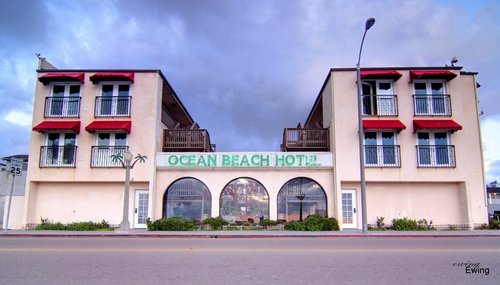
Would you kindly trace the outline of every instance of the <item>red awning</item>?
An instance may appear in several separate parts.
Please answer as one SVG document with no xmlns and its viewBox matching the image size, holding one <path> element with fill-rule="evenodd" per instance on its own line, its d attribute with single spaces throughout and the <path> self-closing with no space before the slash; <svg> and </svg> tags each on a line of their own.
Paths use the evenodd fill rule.
<svg viewBox="0 0 500 285">
<path fill-rule="evenodd" d="M 62 73 L 48 73 L 39 77 L 37 79 L 45 85 L 46 85 L 51 82 L 58 81 L 78 81 L 83 84 L 85 76 L 84 73 L 66 72 Z"/>
<path fill-rule="evenodd" d="M 54 131 L 74 131 L 75 133 L 79 133 L 80 131 L 80 121 L 45 121 L 33 127 L 34 132 L 35 131 L 41 132 Z"/>
<path fill-rule="evenodd" d="M 131 131 L 131 121 L 95 121 L 85 127 L 85 130 L 91 133 L 97 131 L 125 131 L 128 133 L 132 132 Z"/>
<path fill-rule="evenodd" d="M 362 79 L 392 79 L 396 81 L 402 76 L 402 74 L 395 70 L 367 70 L 359 72 Z"/>
<path fill-rule="evenodd" d="M 363 123 L 363 129 L 366 130 L 397 130 L 398 132 L 404 129 L 406 129 L 406 127 L 401 121 L 397 120 L 363 120 L 362 125 Z"/>
<path fill-rule="evenodd" d="M 414 128 L 414 132 L 416 132 L 420 130 L 432 130 L 436 129 L 451 130 L 452 132 L 463 129 L 462 128 L 462 126 L 452 120 L 414 120 L 413 122 Z"/>
<path fill-rule="evenodd" d="M 449 81 L 456 77 L 458 75 L 448 70 L 412 70 L 414 71 L 410 71 L 410 81 L 412 81 L 418 79 L 444 79 L 448 81 Z"/>
<path fill-rule="evenodd" d="M 95 84 L 101 81 L 129 81 L 134 82 L 134 73 L 132 72 L 102 72 L 91 75 L 89 79 Z"/>
</svg>

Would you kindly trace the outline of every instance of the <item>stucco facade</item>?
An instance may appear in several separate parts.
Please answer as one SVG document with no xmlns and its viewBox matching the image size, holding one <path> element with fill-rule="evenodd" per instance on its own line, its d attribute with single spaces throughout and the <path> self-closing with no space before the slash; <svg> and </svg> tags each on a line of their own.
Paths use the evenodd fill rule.
<svg viewBox="0 0 500 285">
<path fill-rule="evenodd" d="M 58 222 L 97 221 L 105 220 L 117 226 L 122 219 L 125 171 L 121 165 L 111 160 L 111 155 L 127 151 L 147 156 L 145 163 L 137 163 L 131 171 L 128 219 L 134 228 L 145 228 L 145 218 L 156 219 L 178 215 L 199 220 L 219 216 L 234 221 L 254 220 L 263 217 L 275 220 L 293 220 L 315 213 L 338 218 L 342 228 L 361 228 L 357 111 L 356 74 L 354 69 L 331 69 L 303 127 L 284 130 L 283 152 L 241 153 L 216 152 L 207 130 L 200 128 L 187 111 L 160 70 L 54 70 L 38 70 L 38 81 L 36 86 L 23 223 L 27 227 L 40 223 L 40 218 Z M 394 68 L 362 69 L 370 74 L 363 78 L 364 86 L 374 94 L 365 94 L 366 123 L 365 142 L 372 145 L 366 147 L 367 215 L 369 224 L 376 224 L 376 217 L 426 219 L 440 225 L 466 225 L 470 227 L 487 222 L 475 75 L 453 68 Z M 421 92 L 422 86 L 442 93 L 427 95 Z M 434 111 L 424 115 L 418 112 Z"/>
<path fill-rule="evenodd" d="M 369 149 L 365 146 L 365 160 L 375 160 L 375 166 L 365 161 L 367 212 L 367 224 L 376 224 L 376 217 L 385 217 L 386 222 L 396 218 L 408 217 L 417 220 L 422 219 L 433 220 L 435 224 L 465 224 L 470 226 L 487 222 L 485 190 L 479 123 L 478 101 L 474 73 L 461 72 L 459 68 L 375 68 L 362 70 L 366 75 L 362 80 L 364 85 L 367 81 L 383 90 L 374 90 L 370 97 L 363 89 L 363 109 L 368 112 L 363 117 L 363 122 L 370 121 L 375 127 L 365 127 L 365 145 L 370 142 L 366 138 L 366 133 L 371 133 L 379 148 L 385 139 L 380 136 L 388 132 L 392 143 L 382 151 L 376 151 L 373 145 L 373 158 L 369 157 Z M 356 69 L 331 69 L 326 79 L 317 101 L 322 101 L 322 110 L 312 110 L 306 125 L 311 125 L 314 112 L 323 112 L 323 126 L 330 129 L 334 159 L 335 178 L 334 187 L 336 192 L 346 189 L 354 189 L 357 194 L 357 207 L 360 208 L 358 130 L 357 105 Z M 419 137 L 420 131 L 425 135 L 439 133 L 447 137 L 449 149 L 454 150 L 454 163 L 443 163 L 429 167 L 420 161 L 423 157 Z M 431 86 L 434 90 L 440 88 L 443 94 L 434 98 L 430 95 L 422 95 L 435 107 L 446 99 L 452 106 L 434 113 L 418 114 L 419 109 L 427 109 L 427 105 L 420 104 L 416 82 L 425 86 L 435 82 L 439 87 Z M 446 122 L 457 122 L 462 128 L 443 126 L 420 129 L 414 123 L 419 120 Z M 380 163 L 388 149 L 391 154 L 390 158 L 397 156 L 393 166 Z M 374 104 L 378 104 L 379 112 L 367 111 L 368 100 L 373 100 Z M 396 110 L 391 114 L 381 113 L 383 103 L 386 109 Z M 394 122 L 403 123 L 403 127 L 392 127 L 387 125 Z M 412 72 L 425 74 L 418 79 L 412 78 Z M 392 103 L 382 102 L 380 94 L 390 94 L 384 98 Z M 359 210 L 355 215 L 361 220 L 361 214 Z M 379 82 L 386 83 L 384 87 L 379 86 Z M 399 150 L 393 155 L 393 149 Z M 448 153 L 443 158 L 448 159 Z M 427 145 L 425 151 L 429 152 Z"/>
</svg>

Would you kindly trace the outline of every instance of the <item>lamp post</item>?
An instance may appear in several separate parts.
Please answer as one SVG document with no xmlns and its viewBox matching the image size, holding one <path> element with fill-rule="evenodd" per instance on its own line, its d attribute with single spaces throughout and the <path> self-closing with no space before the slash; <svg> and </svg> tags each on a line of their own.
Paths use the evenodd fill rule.
<svg viewBox="0 0 500 285">
<path fill-rule="evenodd" d="M 358 59 L 356 67 L 357 82 L 358 112 L 359 151 L 360 161 L 360 191 L 361 201 L 362 223 L 362 232 L 367 233 L 367 224 L 366 201 L 366 190 L 365 171 L 364 164 L 365 166 L 364 151 L 364 133 L 362 123 L 362 88 L 360 72 L 360 62 L 363 45 L 366 34 L 369 29 L 373 26 L 375 22 L 375 18 L 370 18 L 366 20 L 365 29 L 362 39 L 359 51 Z"/>
<path fill-rule="evenodd" d="M 303 200 L 304 200 L 306 195 L 303 193 L 301 193 L 297 195 L 296 198 L 300 200 L 299 216 L 299 220 L 302 221 L 303 221 Z"/>
<path fill-rule="evenodd" d="M 125 179 L 124 195 L 123 206 L 123 215 L 122 220 L 118 228 L 124 230 L 130 228 L 130 223 L 128 219 L 129 213 L 129 199 L 130 177 L 130 171 L 138 161 L 142 163 L 147 159 L 147 157 L 139 154 L 135 157 L 135 161 L 132 163 L 133 158 L 133 154 L 127 150 L 123 155 L 123 156 L 119 153 L 111 155 L 113 161 L 119 161 L 126 170 Z"/>
</svg>

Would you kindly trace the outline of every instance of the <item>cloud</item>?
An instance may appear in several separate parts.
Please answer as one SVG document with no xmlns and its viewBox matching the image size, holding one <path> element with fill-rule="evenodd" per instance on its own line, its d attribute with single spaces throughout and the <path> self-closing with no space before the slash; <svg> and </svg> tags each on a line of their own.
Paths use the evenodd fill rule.
<svg viewBox="0 0 500 285">
<path fill-rule="evenodd" d="M 25 127 L 26 126 L 31 126 L 32 122 L 32 114 L 30 113 L 26 113 L 14 110 L 8 113 L 3 119 L 12 124 Z"/>
<path fill-rule="evenodd" d="M 467 71 L 479 71 L 479 94 L 486 120 L 500 113 L 496 103 L 500 82 L 496 78 L 496 67 L 500 62 L 500 31 L 499 27 L 500 4 L 494 1 L 432 1 L 428 0 L 342 1 L 287 1 L 283 0 L 263 1 L 166 1 L 160 0 L 138 1 L 133 0 L 113 1 L 90 0 L 86 1 L 3 1 L 0 6 L 0 101 L 3 119 L 13 110 L 25 114 L 31 112 L 36 76 L 36 60 L 34 53 L 39 52 L 58 68 L 156 68 L 161 69 L 193 117 L 203 128 L 207 128 L 219 151 L 253 151 L 278 150 L 284 127 L 293 127 L 306 119 L 330 67 L 353 67 L 356 62 L 365 19 L 374 16 L 377 22 L 367 35 L 363 52 L 362 66 L 414 66 L 421 65 L 442 66 L 456 55 Z M 484 154 L 488 163 L 499 159 L 494 146 L 490 144 Z M 6 156 L 19 145 L 3 144 L 0 149 Z M 483 124 L 485 137 L 499 129 Z M 0 128 L 12 128 L 12 123 L 5 120 L 0 123 Z M 28 145 L 29 131 L 16 133 L 26 136 L 24 148 Z"/>
</svg>

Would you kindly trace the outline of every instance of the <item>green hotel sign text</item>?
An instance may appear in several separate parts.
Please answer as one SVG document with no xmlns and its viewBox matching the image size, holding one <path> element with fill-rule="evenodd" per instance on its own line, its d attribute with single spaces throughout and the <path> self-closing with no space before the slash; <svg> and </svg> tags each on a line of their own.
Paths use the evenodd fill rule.
<svg viewBox="0 0 500 285">
<path fill-rule="evenodd" d="M 177 168 L 242 168 L 291 167 L 331 167 L 332 163 L 332 157 L 331 153 L 206 153 L 178 153 L 172 154 L 166 153 L 162 153 L 157 155 L 157 161 L 158 167 Z"/>
</svg>

